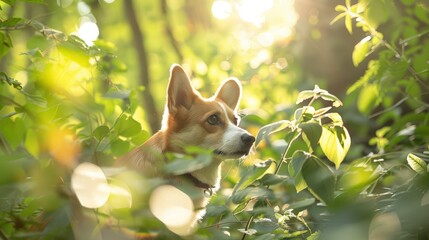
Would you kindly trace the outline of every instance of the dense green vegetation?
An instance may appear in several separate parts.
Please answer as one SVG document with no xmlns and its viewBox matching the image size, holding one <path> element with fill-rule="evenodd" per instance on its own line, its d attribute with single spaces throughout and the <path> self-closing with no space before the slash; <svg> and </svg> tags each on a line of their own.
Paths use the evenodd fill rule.
<svg viewBox="0 0 429 240">
<path fill-rule="evenodd" d="M 112 167 L 116 158 L 144 142 L 160 126 L 169 66 L 178 62 L 192 73 L 195 85 L 204 95 L 213 93 L 221 81 L 230 76 L 238 77 L 243 85 L 241 125 L 257 136 L 253 154 L 246 159 L 224 162 L 220 192 L 213 196 L 199 227 L 188 239 L 422 239 L 429 237 L 429 4 L 422 0 L 364 0 L 343 2 L 299 0 L 248 1 L 230 0 L 203 1 L 193 0 L 168 1 L 22 0 L 1 0 L 0 9 L 0 239 L 119 239 L 103 228 L 125 227 L 163 239 L 180 238 L 152 215 L 147 203 L 152 190 L 164 182 L 160 179 L 150 179 Z M 72 189 L 72 174 L 77 165 L 89 162 L 101 167 L 107 180 L 87 180 L 111 187 L 108 192 L 93 188 L 98 202 L 87 208 L 80 206 Z M 189 148 L 200 164 L 172 155 L 164 170 L 170 174 L 181 174 L 182 169 L 202 167 L 211 162 L 211 154 L 204 150 Z"/>
</svg>

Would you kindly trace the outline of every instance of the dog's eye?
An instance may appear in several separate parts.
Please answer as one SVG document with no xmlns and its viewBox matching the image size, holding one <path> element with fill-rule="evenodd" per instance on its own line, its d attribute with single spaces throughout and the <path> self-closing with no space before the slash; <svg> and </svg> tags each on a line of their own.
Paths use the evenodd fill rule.
<svg viewBox="0 0 429 240">
<path fill-rule="evenodd" d="M 207 120 L 207 122 L 211 125 L 218 125 L 220 124 L 220 120 L 218 116 L 214 114 L 210 116 L 209 116 Z"/>
</svg>

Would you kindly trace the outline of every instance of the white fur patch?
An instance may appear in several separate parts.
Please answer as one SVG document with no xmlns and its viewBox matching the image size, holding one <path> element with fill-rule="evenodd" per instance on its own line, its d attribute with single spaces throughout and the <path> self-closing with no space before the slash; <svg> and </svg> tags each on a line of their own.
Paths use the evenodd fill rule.
<svg viewBox="0 0 429 240">
<path fill-rule="evenodd" d="M 225 131 L 224 135 L 222 139 L 222 143 L 218 150 L 223 152 L 227 154 L 231 154 L 235 153 L 239 151 L 243 148 L 241 137 L 244 134 L 249 134 L 247 131 L 235 125 L 228 117 L 228 115 L 225 106 L 221 103 L 217 102 L 221 107 L 223 110 L 227 120 L 227 127 Z"/>
</svg>

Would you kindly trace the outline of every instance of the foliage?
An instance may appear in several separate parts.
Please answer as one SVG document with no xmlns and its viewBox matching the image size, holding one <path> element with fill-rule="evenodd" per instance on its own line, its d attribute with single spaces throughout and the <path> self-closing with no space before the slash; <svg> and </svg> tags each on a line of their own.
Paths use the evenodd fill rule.
<svg viewBox="0 0 429 240">
<path fill-rule="evenodd" d="M 341 20 L 349 33 L 362 38 L 355 45 L 350 57 L 354 67 L 365 68 L 365 72 L 346 92 L 343 101 L 323 88 L 323 81 L 310 90 L 287 90 L 292 88 L 308 89 L 309 82 L 300 83 L 301 73 L 298 58 L 293 51 L 280 51 L 284 41 L 267 47 L 278 60 L 266 65 L 267 60 L 244 60 L 253 53 L 258 56 L 268 51 L 261 48 L 236 53 L 225 37 L 232 26 L 217 27 L 219 31 L 201 31 L 194 25 L 169 29 L 169 34 L 160 32 L 169 21 L 184 23 L 182 15 L 162 17 L 151 12 L 145 16 L 156 36 L 145 43 L 150 47 L 151 71 L 160 75 L 151 79 L 153 97 L 162 109 L 168 66 L 177 59 L 194 69 L 195 78 L 209 93 L 212 83 L 201 79 L 237 75 L 250 80 L 244 82 L 243 106 L 249 108 L 241 124 L 256 134 L 255 155 L 244 160 L 225 162 L 221 191 L 213 196 L 198 230 L 188 239 L 344 239 L 344 235 L 352 239 L 374 239 L 380 236 L 405 239 L 422 239 L 429 236 L 429 100 L 429 6 L 424 1 L 410 0 L 392 1 L 346 0 L 345 4 L 334 7 L 338 14 L 331 22 L 333 28 Z M 131 37 L 123 25 L 113 23 L 119 12 L 112 11 L 112 22 L 107 18 L 98 18 L 107 34 L 90 44 L 64 29 L 74 16 L 96 14 L 97 6 L 90 1 L 80 1 L 72 5 L 85 4 L 90 10 L 78 13 L 70 8 L 71 1 L 57 1 L 66 16 L 43 21 L 14 16 L 26 16 L 20 9 L 53 9 L 51 5 L 42 0 L 20 1 L 2 0 L 0 7 L 6 10 L 0 16 L 0 71 L 0 239 L 71 239 L 88 234 L 96 234 L 115 219 L 114 225 L 125 226 L 166 239 L 178 237 L 152 215 L 147 205 L 150 192 L 165 181 L 161 179 L 144 179 L 140 175 L 111 168 L 115 159 L 142 143 L 149 137 L 149 125 L 143 116 L 149 114 L 140 105 L 140 95 L 152 93 L 132 82 L 139 63 L 131 57 L 134 53 L 121 38 Z M 71 189 L 73 169 L 81 162 L 89 162 L 102 167 L 110 185 L 117 191 L 108 198 L 106 205 L 90 210 L 79 207 Z M 199 169 L 211 163 L 211 154 L 205 150 L 189 147 L 190 156 L 173 155 L 163 171 L 173 175 L 183 174 L 186 169 Z M 96 221 L 81 224 L 71 221 L 75 214 L 93 217 Z M 180 8 L 181 1 L 170 1 L 171 9 Z M 174 42 L 174 51 L 166 50 L 167 41 Z M 148 1 L 140 4 L 151 9 L 155 3 Z M 251 29 L 247 24 L 239 28 Z"/>
</svg>

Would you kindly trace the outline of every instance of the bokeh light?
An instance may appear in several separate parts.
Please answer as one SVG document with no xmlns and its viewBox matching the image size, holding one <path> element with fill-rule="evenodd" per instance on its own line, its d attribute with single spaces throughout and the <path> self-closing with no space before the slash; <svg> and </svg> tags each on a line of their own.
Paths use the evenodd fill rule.
<svg viewBox="0 0 429 240">
<path fill-rule="evenodd" d="M 76 164 L 77 158 L 81 151 L 81 146 L 77 138 L 72 132 L 62 129 L 54 129 L 49 132 L 46 138 L 46 142 L 47 148 L 51 156 L 59 163 L 64 166 L 68 168 L 73 168 Z"/>
<path fill-rule="evenodd" d="M 84 162 L 77 166 L 72 175 L 71 182 L 72 188 L 76 195 L 80 203 L 83 207 L 90 208 L 98 208 L 104 205 L 108 199 L 111 191 L 107 181 L 106 177 L 100 167 L 88 162 Z"/>
<path fill-rule="evenodd" d="M 232 10 L 232 6 L 230 2 L 225 0 L 218 0 L 213 2 L 211 10 L 214 17 L 218 19 L 226 19 L 231 16 Z"/>
<path fill-rule="evenodd" d="M 189 196 L 173 186 L 169 185 L 165 185 L 159 187 L 155 189 L 151 195 L 149 203 L 150 205 L 150 209 L 154 216 L 164 223 L 171 231 L 177 234 L 182 236 L 186 236 L 191 234 L 195 231 L 196 216 L 194 212 L 194 208 L 193 203 Z"/>
<path fill-rule="evenodd" d="M 97 39 L 99 35 L 99 29 L 96 23 L 95 23 L 91 21 L 82 21 L 76 34 L 79 37 L 88 45 L 91 46 L 93 45 L 93 41 L 97 40 Z"/>
</svg>

